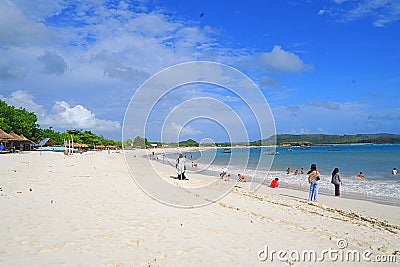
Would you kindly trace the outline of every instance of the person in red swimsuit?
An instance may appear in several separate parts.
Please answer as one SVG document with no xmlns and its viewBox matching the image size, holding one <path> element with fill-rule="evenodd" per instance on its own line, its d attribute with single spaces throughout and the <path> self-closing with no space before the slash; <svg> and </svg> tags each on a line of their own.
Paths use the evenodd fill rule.
<svg viewBox="0 0 400 267">
<path fill-rule="evenodd" d="M 270 186 L 272 188 L 277 188 L 279 185 L 279 178 L 275 178 L 275 179 L 271 181 Z"/>
</svg>

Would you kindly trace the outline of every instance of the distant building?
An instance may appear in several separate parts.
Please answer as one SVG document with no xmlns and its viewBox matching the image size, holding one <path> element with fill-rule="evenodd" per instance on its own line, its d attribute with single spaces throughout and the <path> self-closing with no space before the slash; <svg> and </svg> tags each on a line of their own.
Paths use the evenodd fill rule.
<svg viewBox="0 0 400 267">
<path fill-rule="evenodd" d="M 38 142 L 39 143 L 34 146 L 36 147 L 50 146 L 54 146 L 56 145 L 54 141 L 50 138 L 46 138 L 42 140 Z"/>
</svg>

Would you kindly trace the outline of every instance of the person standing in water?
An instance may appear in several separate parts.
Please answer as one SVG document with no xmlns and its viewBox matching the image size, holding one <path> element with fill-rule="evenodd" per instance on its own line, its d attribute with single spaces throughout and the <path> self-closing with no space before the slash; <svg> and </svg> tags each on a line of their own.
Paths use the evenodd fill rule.
<svg viewBox="0 0 400 267">
<path fill-rule="evenodd" d="M 335 168 L 332 173 L 332 178 L 331 183 L 334 184 L 335 188 L 335 196 L 340 196 L 340 185 L 342 185 L 342 182 L 339 175 L 339 169 L 337 168 Z"/>
<path fill-rule="evenodd" d="M 312 201 L 317 202 L 318 200 L 318 192 L 319 186 L 320 174 L 317 169 L 316 164 L 311 164 L 310 169 L 307 174 L 308 174 L 308 181 L 310 184 L 310 190 L 309 194 L 308 201 Z"/>
</svg>

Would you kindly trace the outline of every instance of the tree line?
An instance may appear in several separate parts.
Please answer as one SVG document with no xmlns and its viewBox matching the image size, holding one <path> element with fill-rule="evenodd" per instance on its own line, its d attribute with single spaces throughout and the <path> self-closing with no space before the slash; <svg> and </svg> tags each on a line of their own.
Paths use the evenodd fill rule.
<svg viewBox="0 0 400 267">
<path fill-rule="evenodd" d="M 36 142 L 45 138 L 51 138 L 57 145 L 63 145 L 64 141 L 73 138 L 76 143 L 88 144 L 88 146 L 99 145 L 107 145 L 122 146 L 121 142 L 104 138 L 102 135 L 97 135 L 89 131 L 84 131 L 79 129 L 67 130 L 64 132 L 60 132 L 56 131 L 51 127 L 44 129 L 37 123 L 38 119 L 35 113 L 27 111 L 25 108 L 17 108 L 11 105 L 9 105 L 4 101 L 0 100 L 0 129 L 1 129 L 7 132 L 13 131 L 17 134 L 22 134 L 29 139 Z"/>
</svg>

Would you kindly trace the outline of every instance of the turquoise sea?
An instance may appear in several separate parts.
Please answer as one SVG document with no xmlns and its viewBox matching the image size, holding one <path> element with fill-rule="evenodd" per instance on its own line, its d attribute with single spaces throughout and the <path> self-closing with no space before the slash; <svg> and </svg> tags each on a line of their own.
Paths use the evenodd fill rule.
<svg viewBox="0 0 400 267">
<path fill-rule="evenodd" d="M 392 168 L 400 169 L 400 144 L 389 145 L 359 144 L 355 145 L 316 146 L 306 147 L 276 147 L 277 155 L 272 155 L 275 148 L 268 147 L 256 148 L 232 148 L 230 153 L 225 153 L 224 149 L 202 149 L 185 154 L 189 165 L 191 161 L 198 163 L 198 170 L 218 173 L 224 168 L 228 168 L 228 172 L 234 177 L 239 173 L 244 174 L 249 178 L 256 182 L 269 184 L 270 180 L 276 177 L 284 184 L 304 187 L 308 187 L 306 174 L 294 175 L 294 171 L 303 167 L 306 173 L 312 163 L 316 164 L 321 174 L 320 188 L 329 192 L 333 190 L 333 186 L 330 182 L 333 169 L 338 166 L 343 183 L 342 192 L 347 195 L 354 194 L 378 199 L 389 198 L 393 201 L 398 201 L 400 206 L 400 174 L 392 175 Z M 366 178 L 360 179 L 357 175 L 362 172 Z M 286 174 L 287 168 L 291 168 L 292 174 Z"/>
</svg>

